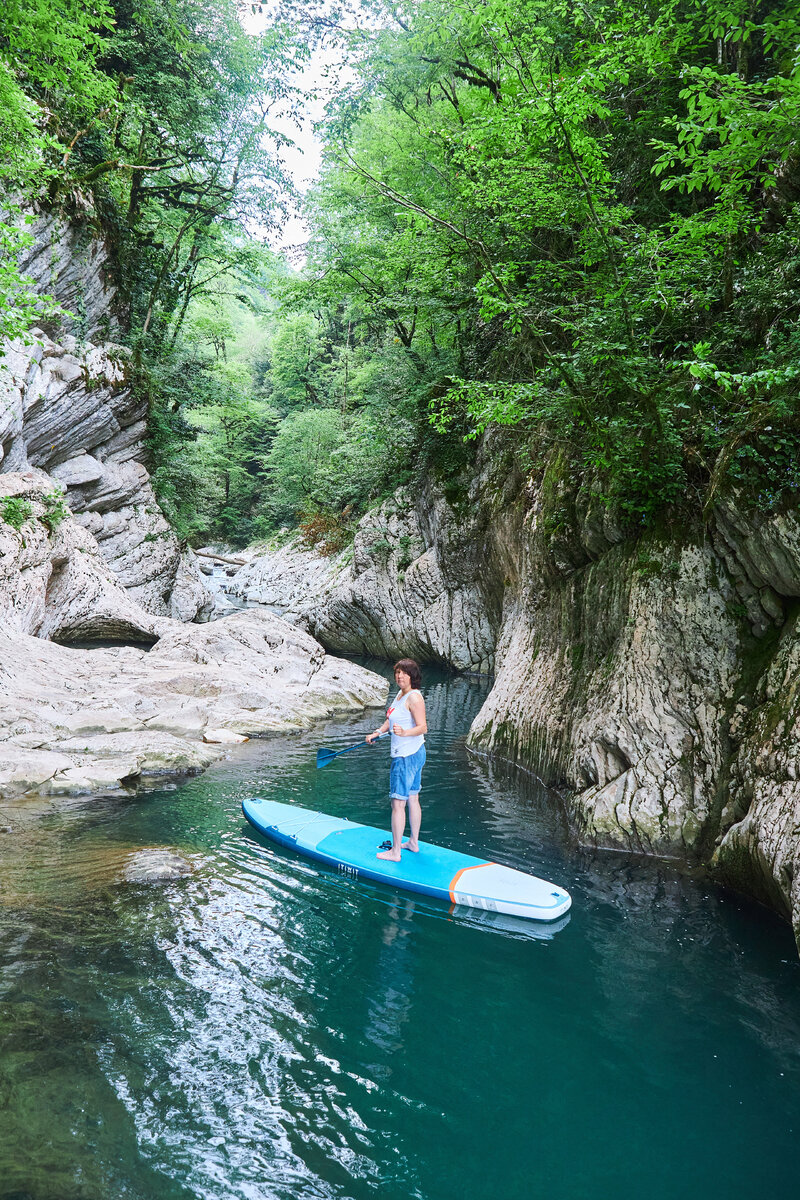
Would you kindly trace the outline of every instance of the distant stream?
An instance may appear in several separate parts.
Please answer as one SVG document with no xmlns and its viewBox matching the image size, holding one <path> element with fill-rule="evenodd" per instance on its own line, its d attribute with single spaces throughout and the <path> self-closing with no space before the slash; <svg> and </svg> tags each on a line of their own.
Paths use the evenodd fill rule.
<svg viewBox="0 0 800 1200">
<path fill-rule="evenodd" d="M 467 754 L 463 738 L 486 692 L 484 682 L 426 672 L 430 730 L 424 786 L 424 837 L 533 871 L 570 888 L 575 902 L 570 918 L 559 930 L 455 909 L 338 876 L 262 842 L 241 818 L 240 799 L 254 793 L 388 826 L 386 746 L 355 752 L 318 772 L 313 763 L 318 746 L 344 747 L 375 725 L 375 714 L 338 720 L 308 732 L 253 741 L 201 777 L 138 796 L 31 802 L 16 809 L 13 833 L 0 833 L 0 1200 L 407 1200 L 677 1200 L 739 1200 L 796 1194 L 800 1132 L 800 966 L 790 929 L 770 912 L 661 863 L 576 850 L 551 797 L 525 774 L 491 766 Z M 175 848 L 194 864 L 193 874 L 166 884 L 122 884 L 119 873 L 131 852 L 148 845 Z"/>
</svg>

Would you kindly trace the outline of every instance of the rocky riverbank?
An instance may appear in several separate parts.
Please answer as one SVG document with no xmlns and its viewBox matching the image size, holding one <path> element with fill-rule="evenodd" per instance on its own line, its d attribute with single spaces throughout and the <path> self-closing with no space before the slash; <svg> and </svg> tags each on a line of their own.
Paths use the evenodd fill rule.
<svg viewBox="0 0 800 1200">
<path fill-rule="evenodd" d="M 26 794 L 62 795 L 133 786 L 150 776 L 197 772 L 227 752 L 227 747 L 203 742 L 209 732 L 224 729 L 249 736 L 309 727 L 318 717 L 384 703 L 386 682 L 369 671 L 327 655 L 313 639 L 269 614 L 250 612 L 201 626 L 165 621 L 159 639 L 149 651 L 129 645 L 79 650 L 34 638 L 0 633 L 0 675 L 3 687 L 0 702 L 0 797 L 7 799 Z"/>
<path fill-rule="evenodd" d="M 330 656 L 307 634 L 267 612 L 245 612 L 208 624 L 188 624 L 147 612 L 117 578 L 89 532 L 68 514 L 54 522 L 50 479 L 41 472 L 0 474 L 0 570 L 0 610 L 4 617 L 0 638 L 0 796 L 7 799 L 27 793 L 64 794 L 134 785 L 147 776 L 201 770 L 226 750 L 203 742 L 211 730 L 223 729 L 248 735 L 305 727 L 322 715 L 382 703 L 387 688 L 380 676 Z M 11 511 L 17 512 L 18 529 L 7 522 Z M 111 640 L 128 644 L 91 646 Z"/>
</svg>

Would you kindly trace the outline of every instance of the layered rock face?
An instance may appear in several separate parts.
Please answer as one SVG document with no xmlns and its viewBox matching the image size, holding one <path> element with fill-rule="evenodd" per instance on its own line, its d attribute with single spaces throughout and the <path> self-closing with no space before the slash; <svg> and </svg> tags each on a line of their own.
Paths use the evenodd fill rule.
<svg viewBox="0 0 800 1200">
<path fill-rule="evenodd" d="M 470 492 L 458 511 L 432 492 L 423 493 L 416 511 L 398 516 L 394 502 L 364 519 L 357 534 L 351 565 L 340 559 L 323 580 L 302 594 L 302 563 L 296 558 L 291 617 L 314 630 L 324 644 L 391 657 L 403 652 L 463 669 L 495 670 L 494 686 L 469 733 L 472 748 L 517 762 L 564 791 L 578 837 L 587 843 L 711 864 L 723 879 L 791 916 L 800 940 L 800 605 L 800 523 L 793 514 L 753 515 L 730 497 L 719 504 L 713 524 L 702 537 L 624 539 L 598 497 L 564 495 L 554 501 L 551 481 L 504 476 L 494 452 L 477 468 Z M 269 556 L 252 563 L 236 580 L 244 593 L 253 577 L 270 575 Z M 458 613 L 447 636 L 429 614 Z M 281 574 L 273 573 L 273 600 L 280 592 Z"/>
<path fill-rule="evenodd" d="M 719 819 L 721 774 L 727 758 L 727 720 L 737 684 L 740 635 L 730 608 L 734 591 L 719 573 L 719 563 L 710 549 L 691 545 L 680 548 L 664 573 L 644 573 L 619 549 L 542 590 L 526 588 L 509 603 L 498 655 L 498 673 L 494 688 L 473 725 L 469 739 L 474 746 L 524 763 L 548 782 L 570 787 L 572 808 L 581 837 L 595 844 L 684 857 L 702 855 Z"/>
<path fill-rule="evenodd" d="M 52 479 L 42 472 L 32 470 L 24 473 L 0 473 L 0 609 L 3 629 L 10 632 L 63 642 L 104 639 L 121 639 L 151 645 L 158 637 L 159 620 L 139 605 L 124 588 L 100 552 L 96 541 L 77 521 L 68 516 L 59 518 L 55 510 L 61 496 L 52 490 Z"/>
<path fill-rule="evenodd" d="M 335 557 L 327 559 L 294 539 L 259 557 L 240 571 L 226 590 L 249 601 L 268 604 L 308 629 L 330 649 L 394 659 L 405 656 L 452 665 L 459 670 L 481 673 L 491 672 L 500 614 L 499 591 L 481 569 L 483 550 L 481 530 L 475 518 L 457 517 L 443 499 L 430 490 L 415 508 L 402 493 L 362 518 L 352 547 Z"/>
<path fill-rule="evenodd" d="M 506 592 L 494 687 L 471 729 L 469 742 L 477 749 L 519 761 L 565 792 L 579 838 L 595 845 L 665 855 L 708 864 L 730 884 L 765 901 L 791 917 L 800 941 L 800 827 L 797 783 L 800 712 L 794 712 L 800 665 L 794 598 L 799 594 L 800 524 L 793 513 L 762 515 L 746 512 L 731 497 L 721 505 L 705 537 L 667 540 L 651 536 L 626 544 L 590 510 L 576 506 L 568 526 L 552 533 L 540 490 L 534 485 L 523 492 L 509 543 L 517 552 L 516 581 Z"/>
<path fill-rule="evenodd" d="M 35 467 L 51 476 L 53 488 L 65 488 L 68 505 L 96 541 L 105 560 L 126 588 L 152 614 L 190 621 L 214 609 L 192 555 L 180 547 L 158 507 L 144 463 L 146 424 L 144 403 L 135 399 L 128 383 L 128 352 L 111 340 L 116 329 L 114 288 L 108 281 L 106 249 L 87 223 L 69 222 L 54 216 L 40 216 L 30 228 L 34 241 L 19 264 L 41 292 L 51 295 L 73 314 L 60 322 L 58 330 L 32 329 L 28 339 L 7 344 L 0 362 L 0 472 L 21 472 Z"/>
</svg>

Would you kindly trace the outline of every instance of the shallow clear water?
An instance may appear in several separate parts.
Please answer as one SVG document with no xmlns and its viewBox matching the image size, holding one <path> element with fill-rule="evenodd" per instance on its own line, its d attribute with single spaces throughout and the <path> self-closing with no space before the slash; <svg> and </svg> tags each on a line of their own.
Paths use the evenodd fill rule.
<svg viewBox="0 0 800 1200">
<path fill-rule="evenodd" d="M 331 723 L 310 733 L 251 743 L 196 781 L 133 799 L 97 799 L 41 815 L 36 804 L 14 813 L 15 833 L 0 835 L 0 1199 L 135 1200 L 416 1197 L 426 1200 L 563 1200 L 794 1195 L 800 1139 L 800 967 L 789 929 L 770 913 L 661 864 L 574 851 L 547 795 L 524 775 L 499 770 L 466 755 L 462 739 L 485 691 L 479 682 L 428 677 L 429 757 L 424 778 L 424 837 L 533 871 L 570 888 L 575 903 L 569 920 L 556 932 L 526 922 L 483 923 L 488 918 L 336 875 L 272 848 L 245 825 L 238 805 L 254 792 L 388 826 L 386 744 L 314 769 L 317 746 L 343 747 L 374 726 L 375 716 Z M 132 849 L 175 846 L 196 864 L 193 875 L 166 885 L 119 884 L 119 870 Z"/>
</svg>

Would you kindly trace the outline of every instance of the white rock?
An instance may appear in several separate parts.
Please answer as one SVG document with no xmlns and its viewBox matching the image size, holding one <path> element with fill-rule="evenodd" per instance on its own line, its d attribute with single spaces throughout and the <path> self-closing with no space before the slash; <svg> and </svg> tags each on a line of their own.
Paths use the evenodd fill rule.
<svg viewBox="0 0 800 1200">
<path fill-rule="evenodd" d="M 51 475 L 66 487 L 74 487 L 97 482 L 102 478 L 104 471 L 103 464 L 90 455 L 83 454 L 59 464 L 51 468 Z"/>
<path fill-rule="evenodd" d="M 226 743 L 215 746 L 201 740 L 209 729 L 242 736 L 310 727 L 317 718 L 384 703 L 386 681 L 361 667 L 332 659 L 311 637 L 268 613 L 251 611 L 206 625 L 185 625 L 163 619 L 160 639 L 148 653 L 128 646 L 82 651 L 0 628 L 0 796 L 11 797 L 33 792 L 60 795 L 129 785 L 141 778 L 202 770 L 223 754 Z"/>
</svg>

